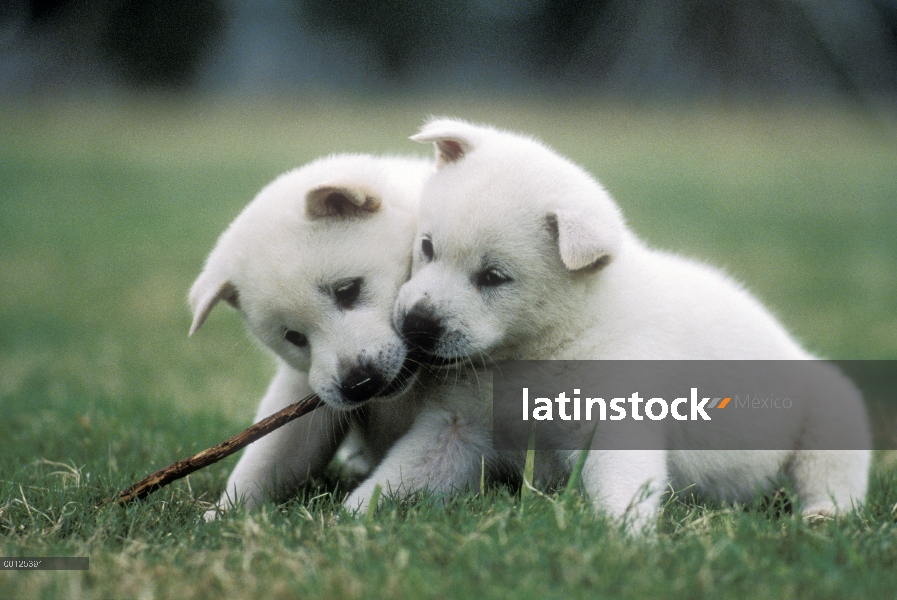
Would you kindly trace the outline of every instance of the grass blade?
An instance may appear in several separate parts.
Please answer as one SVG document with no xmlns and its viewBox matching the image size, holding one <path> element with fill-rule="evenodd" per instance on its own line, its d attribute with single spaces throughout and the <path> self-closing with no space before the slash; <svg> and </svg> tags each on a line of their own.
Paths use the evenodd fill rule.
<svg viewBox="0 0 897 600">
<path fill-rule="evenodd" d="M 532 493 L 531 488 L 533 484 L 534 476 L 535 448 L 535 424 L 533 424 L 528 441 L 528 446 L 526 454 L 525 465 L 523 476 L 523 483 L 521 487 L 521 501 Z"/>
<path fill-rule="evenodd" d="M 366 522 L 372 522 L 375 516 L 378 506 L 380 496 L 382 492 L 382 488 L 380 484 L 376 484 L 372 493 L 371 498 L 366 510 L 365 519 Z"/>
<path fill-rule="evenodd" d="M 592 430 L 585 446 L 580 452 L 575 463 L 568 481 L 562 494 L 565 499 L 573 496 L 578 490 L 582 477 L 582 472 L 595 435 L 598 423 L 592 429 Z"/>
</svg>

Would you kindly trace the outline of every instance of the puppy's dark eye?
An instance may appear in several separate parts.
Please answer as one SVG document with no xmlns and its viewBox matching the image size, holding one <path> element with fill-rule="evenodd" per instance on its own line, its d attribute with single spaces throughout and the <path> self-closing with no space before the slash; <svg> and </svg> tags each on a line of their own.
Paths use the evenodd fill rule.
<svg viewBox="0 0 897 600">
<path fill-rule="evenodd" d="M 427 261 L 432 261 L 434 257 L 434 250 L 432 242 L 429 238 L 423 238 L 421 241 L 421 250 L 423 255 Z"/>
<path fill-rule="evenodd" d="M 489 268 L 477 274 L 476 279 L 476 284 L 478 288 L 490 288 L 500 286 L 513 280 L 497 269 L 493 268 Z"/>
<path fill-rule="evenodd" d="M 287 341 L 297 347 L 303 348 L 307 347 L 309 343 L 307 337 L 301 333 L 294 330 L 287 330 L 284 336 Z"/>
<path fill-rule="evenodd" d="M 354 278 L 356 279 L 347 280 L 336 285 L 333 290 L 333 295 L 337 304 L 341 309 L 348 310 L 352 309 L 359 298 L 363 282 L 362 278 Z"/>
</svg>

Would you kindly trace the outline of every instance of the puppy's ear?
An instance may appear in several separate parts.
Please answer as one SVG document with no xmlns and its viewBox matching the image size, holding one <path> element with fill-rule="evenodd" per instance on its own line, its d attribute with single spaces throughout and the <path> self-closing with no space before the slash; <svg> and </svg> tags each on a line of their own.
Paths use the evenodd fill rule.
<svg viewBox="0 0 897 600">
<path fill-rule="evenodd" d="M 193 315 L 193 319 L 189 333 L 191 337 L 204 322 L 211 311 L 222 299 L 235 308 L 239 308 L 239 295 L 235 286 L 229 281 L 220 277 L 207 267 L 194 283 L 189 294 L 189 302 Z"/>
<path fill-rule="evenodd" d="M 599 270 L 606 266 L 614 257 L 621 242 L 622 223 L 619 215 L 600 215 L 593 211 L 584 210 L 578 208 L 558 209 L 548 215 L 549 226 L 556 230 L 559 253 L 564 266 L 570 271 Z"/>
<path fill-rule="evenodd" d="M 330 217 L 337 217 L 360 216 L 376 212 L 381 207 L 381 198 L 376 194 L 358 187 L 334 185 L 324 185 L 310 190 L 306 196 L 306 215 L 311 219 Z"/>
<path fill-rule="evenodd" d="M 481 128 L 462 121 L 447 119 L 429 121 L 418 133 L 410 137 L 411 140 L 422 143 L 435 143 L 437 168 L 447 164 L 457 162 L 476 147 L 482 132 Z"/>
</svg>

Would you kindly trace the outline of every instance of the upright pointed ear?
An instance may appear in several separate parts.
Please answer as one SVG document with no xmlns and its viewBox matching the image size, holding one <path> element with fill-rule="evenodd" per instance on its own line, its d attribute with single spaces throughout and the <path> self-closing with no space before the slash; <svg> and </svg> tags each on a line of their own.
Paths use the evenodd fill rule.
<svg viewBox="0 0 897 600">
<path fill-rule="evenodd" d="M 189 333 L 191 337 L 204 322 L 211 311 L 219 301 L 224 300 L 235 308 L 239 308 L 239 295 L 235 286 L 229 281 L 218 276 L 207 267 L 194 283 L 189 294 L 189 302 L 193 315 L 193 319 Z"/>
<path fill-rule="evenodd" d="M 379 195 L 359 187 L 336 185 L 324 185 L 310 190 L 306 196 L 306 215 L 311 219 L 330 217 L 337 217 L 360 216 L 376 212 L 381 207 L 381 199 Z"/>
<path fill-rule="evenodd" d="M 441 167 L 458 161 L 475 148 L 482 132 L 481 128 L 462 121 L 447 119 L 431 120 L 416 134 L 410 137 L 411 140 L 422 143 L 434 143 L 436 154 L 437 167 Z"/>
<path fill-rule="evenodd" d="M 594 211 L 578 208 L 558 209 L 548 215 L 549 226 L 556 228 L 558 248 L 563 265 L 570 271 L 599 270 L 608 265 L 616 254 L 621 242 L 623 225 L 621 217 L 617 214 L 611 215 L 602 215 Z"/>
</svg>

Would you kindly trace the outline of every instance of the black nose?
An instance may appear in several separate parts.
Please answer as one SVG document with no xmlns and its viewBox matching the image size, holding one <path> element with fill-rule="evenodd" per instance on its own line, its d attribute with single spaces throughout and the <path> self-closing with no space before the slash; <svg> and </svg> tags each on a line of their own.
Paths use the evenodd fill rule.
<svg viewBox="0 0 897 600">
<path fill-rule="evenodd" d="M 342 378 L 339 388 L 342 395 L 346 402 L 353 403 L 360 403 L 368 400 L 373 397 L 385 388 L 389 382 L 376 370 L 372 367 L 368 365 L 360 365 L 350 368 Z"/>
<path fill-rule="evenodd" d="M 431 308 L 415 305 L 405 316 L 402 323 L 401 332 L 406 341 L 411 345 L 428 352 L 433 351 L 444 332 L 444 328 Z"/>
</svg>

